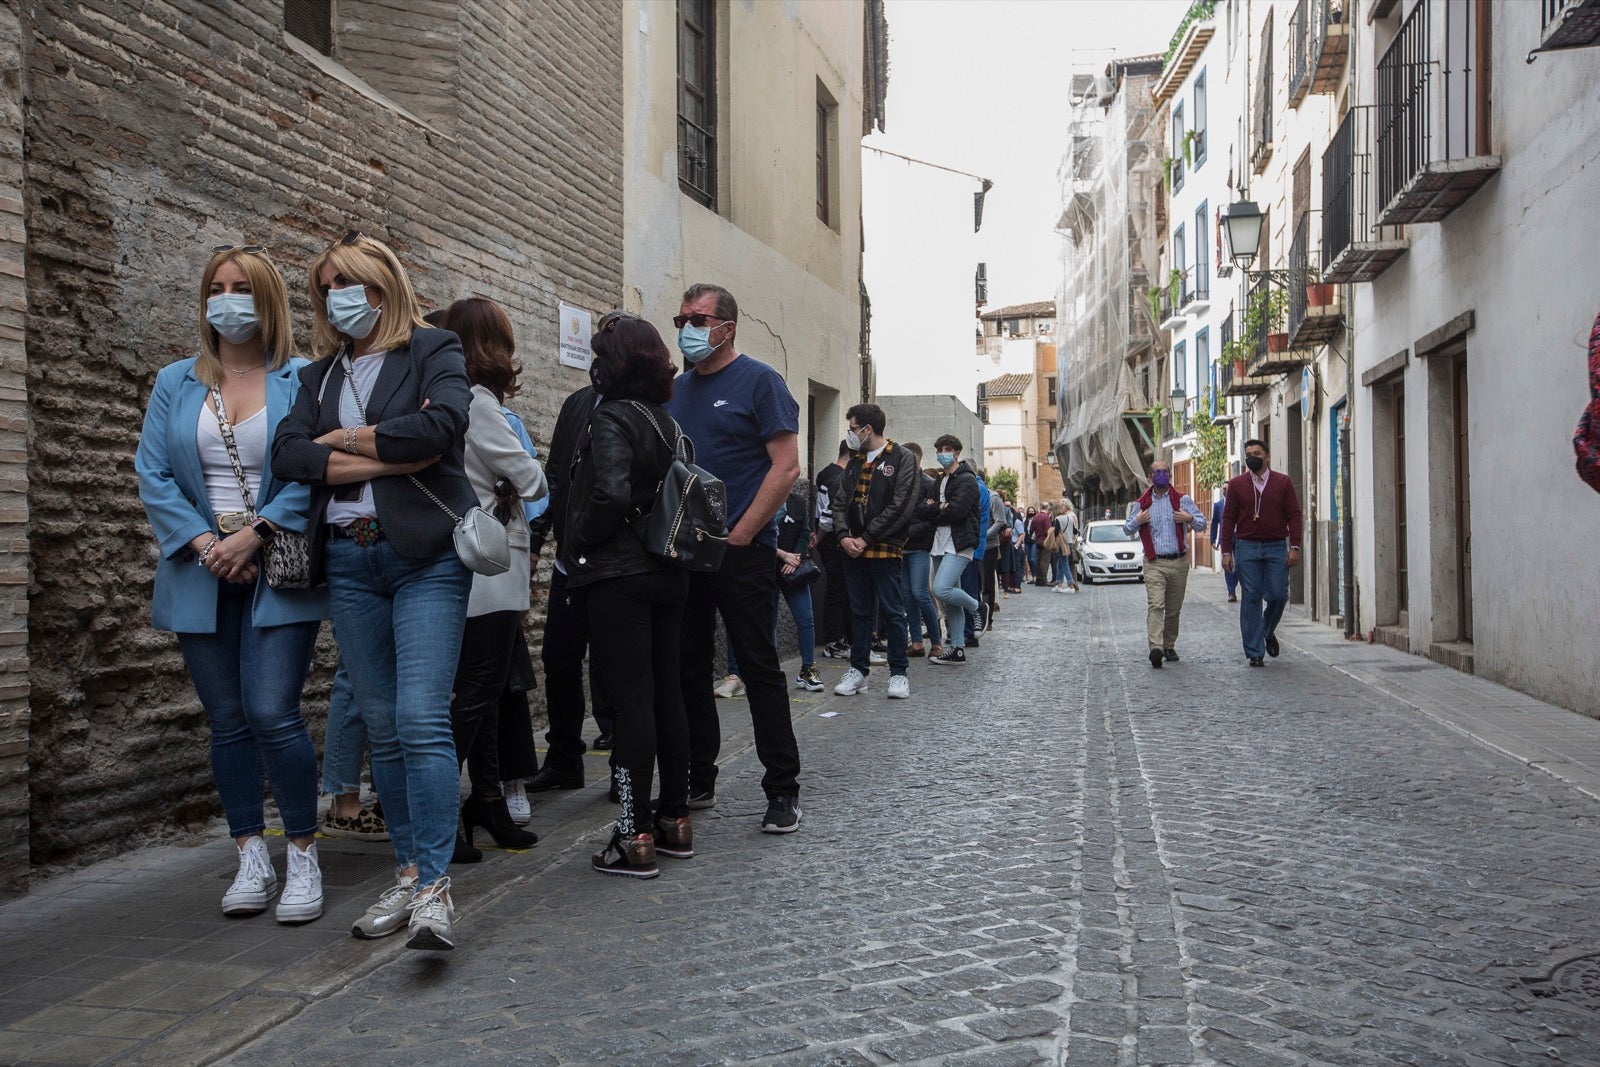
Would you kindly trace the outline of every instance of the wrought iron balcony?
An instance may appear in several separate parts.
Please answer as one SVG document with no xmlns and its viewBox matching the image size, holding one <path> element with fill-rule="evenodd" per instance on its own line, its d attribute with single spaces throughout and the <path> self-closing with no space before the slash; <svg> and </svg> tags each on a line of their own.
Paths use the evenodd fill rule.
<svg viewBox="0 0 1600 1067">
<path fill-rule="evenodd" d="M 1220 351 L 1222 355 L 1219 365 L 1220 391 L 1223 396 L 1247 396 L 1261 393 L 1270 388 L 1273 378 L 1236 373 L 1240 368 L 1235 366 L 1236 359 L 1232 356 L 1236 313 L 1230 313 L 1220 326 Z"/>
<path fill-rule="evenodd" d="M 1248 291 L 1246 308 L 1262 308 L 1259 314 L 1246 316 L 1254 319 L 1252 336 L 1245 338 L 1255 354 L 1249 368 L 1250 376 L 1272 376 L 1298 369 L 1308 362 L 1309 353 L 1292 347 L 1286 321 L 1288 306 L 1288 274 L 1283 271 L 1264 271 L 1253 280 Z"/>
<path fill-rule="evenodd" d="M 1600 0 L 1541 0 L 1542 15 L 1541 44 L 1536 53 L 1600 45 Z"/>
<path fill-rule="evenodd" d="M 1291 247 L 1289 263 L 1288 328 L 1290 348 L 1298 350 L 1313 349 L 1329 342 L 1345 324 L 1338 288 L 1321 280 L 1320 272 L 1312 268 L 1312 252 L 1308 246 L 1311 230 L 1309 212 L 1297 223 Z"/>
<path fill-rule="evenodd" d="M 1343 79 L 1348 53 L 1348 35 L 1343 14 L 1349 0 L 1298 0 L 1290 25 L 1291 57 L 1289 98 L 1290 106 L 1298 106 L 1308 93 L 1325 94 L 1335 93 Z"/>
<path fill-rule="evenodd" d="M 1178 310 L 1185 314 L 1199 314 L 1208 309 L 1210 304 L 1209 277 L 1201 273 L 1201 265 L 1197 264 L 1187 269 L 1182 278 L 1182 291 Z"/>
<path fill-rule="evenodd" d="M 1501 169 L 1501 158 L 1489 153 L 1485 41 L 1476 25 L 1486 0 L 1419 0 L 1377 66 L 1377 113 L 1378 223 L 1386 225 L 1432 222 L 1442 220 Z"/>
<path fill-rule="evenodd" d="M 1324 283 L 1371 282 L 1407 251 L 1409 243 L 1396 228 L 1387 229 L 1374 225 L 1376 186 L 1372 148 L 1373 107 L 1362 106 L 1349 109 L 1322 158 L 1321 271 Z"/>
<path fill-rule="evenodd" d="M 1289 107 L 1298 107 L 1310 89 L 1310 55 L 1307 29 L 1308 9 L 1308 0 L 1297 0 L 1289 25 L 1289 37 L 1291 45 L 1291 60 L 1289 70 L 1288 103 Z"/>
</svg>

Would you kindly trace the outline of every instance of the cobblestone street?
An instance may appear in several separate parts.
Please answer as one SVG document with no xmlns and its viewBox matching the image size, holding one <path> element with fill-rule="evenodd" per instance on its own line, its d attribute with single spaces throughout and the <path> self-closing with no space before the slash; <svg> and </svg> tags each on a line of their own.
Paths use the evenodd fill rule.
<svg viewBox="0 0 1600 1067">
<path fill-rule="evenodd" d="M 600 878 L 587 868 L 610 810 L 597 783 L 573 797 L 553 830 L 552 806 L 536 796 L 537 849 L 496 860 L 458 880 L 460 950 L 445 958 L 339 937 L 381 881 L 381 854 L 363 868 L 376 880 L 337 898 L 318 924 L 274 938 L 270 972 L 151 1040 L 116 1050 L 128 1062 L 205 1062 L 237 1048 L 228 1063 L 356 1063 L 391 1050 L 412 1063 L 717 1064 L 732 1062 L 1021 1064 L 1600 1063 L 1600 1020 L 1584 979 L 1596 964 L 1557 965 L 1600 949 L 1593 871 L 1600 856 L 1590 755 L 1600 756 L 1600 725 L 1391 650 L 1344 644 L 1320 625 L 1285 623 L 1283 656 L 1261 671 L 1246 668 L 1232 617 L 1209 576 L 1195 576 L 1177 663 L 1155 672 L 1144 659 L 1142 586 L 1012 596 L 966 667 L 946 671 L 913 660 L 911 701 L 885 701 L 881 667 L 865 697 L 795 694 L 805 770 L 802 832 L 782 839 L 756 832 L 763 803 L 742 700 L 721 704 L 734 730 L 715 809 L 696 818 L 696 859 L 667 861 L 655 882 Z M 1485 714 L 1502 698 L 1506 720 L 1570 732 L 1564 778 L 1537 767 L 1539 742 L 1449 717 L 1448 701 L 1369 683 L 1383 675 L 1460 686 Z M 43 1044 L 17 1062 L 66 1062 Z M 18 915 L 25 901 L 0 913 L 19 940 Z M 226 924 L 232 932 L 272 926 L 263 918 Z M 4 1039 L 26 1037 L 26 1017 Z M 831 681 L 844 665 L 822 660 Z M 233 968 L 253 962 L 244 944 Z"/>
</svg>

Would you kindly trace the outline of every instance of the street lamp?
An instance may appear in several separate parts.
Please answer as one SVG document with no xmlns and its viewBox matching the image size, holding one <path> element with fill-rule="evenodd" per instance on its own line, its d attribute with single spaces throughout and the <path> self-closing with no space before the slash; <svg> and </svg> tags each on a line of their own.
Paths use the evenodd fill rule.
<svg viewBox="0 0 1600 1067">
<path fill-rule="evenodd" d="M 1247 272 L 1258 253 L 1264 215 L 1253 201 L 1242 200 L 1231 204 L 1223 220 L 1227 228 L 1230 257 L 1237 267 Z"/>
<path fill-rule="evenodd" d="M 1186 413 L 1186 393 L 1182 384 L 1175 383 L 1170 393 L 1171 417 L 1171 425 L 1174 436 L 1182 432 Z"/>
</svg>

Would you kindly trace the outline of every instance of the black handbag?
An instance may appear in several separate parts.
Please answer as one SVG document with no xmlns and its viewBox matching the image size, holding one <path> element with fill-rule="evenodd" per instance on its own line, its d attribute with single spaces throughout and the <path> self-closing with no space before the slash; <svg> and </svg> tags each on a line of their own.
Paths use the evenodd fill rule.
<svg viewBox="0 0 1600 1067">
<path fill-rule="evenodd" d="M 785 587 L 793 589 L 808 586 L 816 582 L 821 576 L 821 570 L 809 555 L 803 559 L 793 572 L 784 575 L 780 568 L 779 576 Z"/>
<path fill-rule="evenodd" d="M 271 588 L 298 590 L 311 588 L 311 575 L 309 541 L 306 533 L 279 528 L 271 541 L 262 548 L 262 567 L 266 581 Z M 258 517 L 242 466 L 231 425 L 224 408 L 220 389 L 214 385 L 211 390 L 218 424 L 245 504 L 248 521 L 253 524 Z"/>
<path fill-rule="evenodd" d="M 701 574 L 718 571 L 727 547 L 725 483 L 696 465 L 692 442 L 673 421 L 675 441 L 669 442 L 654 414 L 641 402 L 627 401 L 645 417 L 671 455 L 671 461 L 657 489 L 655 501 L 648 515 L 641 515 L 644 530 L 639 534 L 647 551 L 673 565 Z M 639 533 L 639 523 L 629 523 Z"/>
</svg>

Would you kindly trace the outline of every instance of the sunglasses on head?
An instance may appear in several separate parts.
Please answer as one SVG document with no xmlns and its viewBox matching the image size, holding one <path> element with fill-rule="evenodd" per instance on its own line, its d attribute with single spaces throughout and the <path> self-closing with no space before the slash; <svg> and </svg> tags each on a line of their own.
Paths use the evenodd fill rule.
<svg viewBox="0 0 1600 1067">
<path fill-rule="evenodd" d="M 721 319 L 716 316 L 696 313 L 697 314 L 675 316 L 672 321 L 675 327 L 680 330 L 687 324 L 698 328 L 703 327 L 712 322 L 726 322 L 731 320 Z"/>
<path fill-rule="evenodd" d="M 211 246 L 211 252 L 215 254 L 236 251 L 252 254 L 260 254 L 266 251 L 265 246 L 257 245 L 245 245 L 239 246 L 228 244 Z"/>
</svg>

